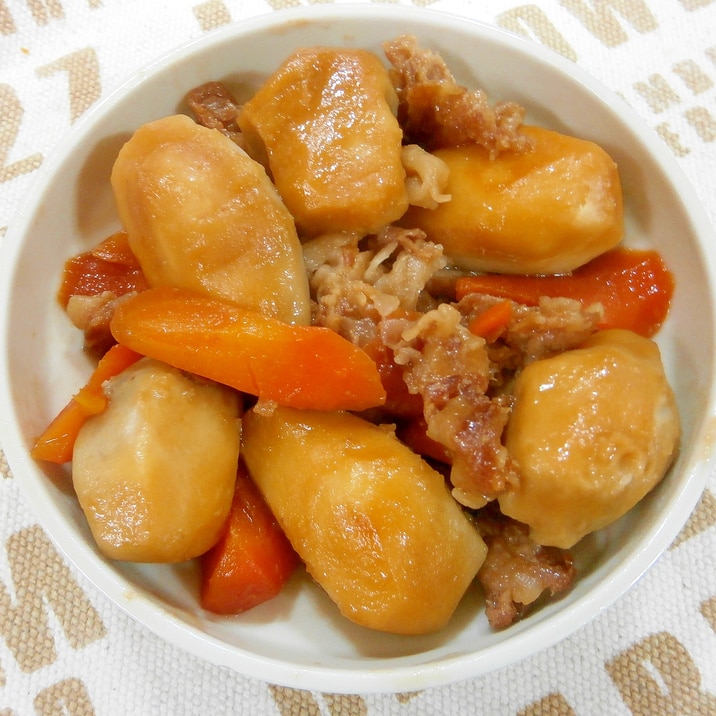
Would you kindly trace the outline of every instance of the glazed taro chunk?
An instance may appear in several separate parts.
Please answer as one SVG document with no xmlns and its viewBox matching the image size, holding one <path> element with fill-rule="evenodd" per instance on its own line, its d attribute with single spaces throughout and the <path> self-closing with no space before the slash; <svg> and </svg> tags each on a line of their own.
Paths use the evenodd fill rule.
<svg viewBox="0 0 716 716">
<path fill-rule="evenodd" d="M 251 410 L 245 415 L 242 448 L 247 467 L 297 553 L 301 556 L 308 570 L 348 619 L 368 628 L 402 634 L 432 633 L 446 625 L 485 558 L 486 548 L 477 531 L 450 494 L 441 475 L 397 439 L 387 426 L 377 426 L 351 414 L 307 411 L 279 408 L 267 416 Z"/>
<path fill-rule="evenodd" d="M 240 398 L 236 392 L 220 385 L 198 380 L 159 361 L 144 358 L 107 382 L 108 406 L 105 411 L 88 419 L 80 430 L 73 452 L 73 484 L 99 549 L 109 558 L 145 562 L 179 562 L 198 556 L 211 547 L 219 537 L 232 502 L 240 444 Z"/>
<path fill-rule="evenodd" d="M 419 144 L 445 165 L 449 177 L 441 192 L 450 199 L 433 206 L 413 207 L 400 222 L 403 227 L 423 229 L 431 240 L 442 245 L 451 262 L 467 270 L 518 273 L 558 273 L 570 271 L 616 245 L 622 239 L 623 225 L 621 188 L 616 165 L 604 150 L 593 143 L 548 130 L 523 125 L 524 108 L 510 101 L 491 105 L 483 90 L 470 90 L 458 84 L 439 54 L 420 47 L 415 37 L 405 35 L 384 44 L 386 55 L 393 66 L 390 74 L 399 98 L 398 118 L 405 134 L 404 142 Z"/>
<path fill-rule="evenodd" d="M 254 309 L 290 323 L 310 323 L 310 303 L 301 249 L 292 219 L 262 167 L 220 132 L 199 125 L 186 116 L 176 114 L 141 126 L 120 151 L 113 168 L 111 180 L 119 216 L 129 238 L 129 243 L 150 285 L 184 288 L 231 301 L 244 308 Z"/>
<path fill-rule="evenodd" d="M 506 431 L 506 447 L 519 466 L 520 478 L 498 498 L 502 512 L 530 526 L 530 536 L 539 544 L 570 548 L 585 535 L 609 525 L 634 507 L 663 477 L 676 452 L 681 428 L 674 395 L 666 380 L 658 347 L 652 340 L 624 330 L 612 329 L 596 333 L 579 348 L 530 364 L 518 378 L 514 389 L 515 405 Z"/>
<path fill-rule="evenodd" d="M 243 107 L 239 119 L 249 153 L 265 165 L 285 203 L 295 220 L 300 236 L 308 238 L 335 231 L 362 235 L 375 232 L 398 219 L 406 210 L 408 201 L 402 159 L 402 131 L 395 116 L 397 100 L 386 69 L 376 55 L 367 51 L 318 47 L 299 50 L 292 54 Z"/>
<path fill-rule="evenodd" d="M 604 150 L 594 143 L 538 127 L 523 127 L 523 133 L 534 142 L 529 150 L 521 153 L 505 152 L 496 157 L 477 144 L 437 150 L 433 154 L 447 165 L 449 177 L 444 190 L 451 200 L 439 204 L 434 210 L 412 206 L 400 222 L 402 226 L 422 228 L 432 240 L 443 245 L 446 254 L 454 264 L 471 271 L 525 274 L 555 274 L 569 272 L 617 245 L 623 237 L 623 199 L 616 164 Z"/>
</svg>

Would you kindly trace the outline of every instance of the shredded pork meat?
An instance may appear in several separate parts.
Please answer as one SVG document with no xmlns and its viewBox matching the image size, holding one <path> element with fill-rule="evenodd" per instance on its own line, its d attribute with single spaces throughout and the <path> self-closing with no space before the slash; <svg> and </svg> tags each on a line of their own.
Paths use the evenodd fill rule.
<svg viewBox="0 0 716 716">
<path fill-rule="evenodd" d="M 243 148 L 243 136 L 238 124 L 238 117 L 241 107 L 225 84 L 215 81 L 211 81 L 195 87 L 186 95 L 185 100 L 193 114 L 197 123 L 203 126 L 219 130 L 237 144 Z"/>
<path fill-rule="evenodd" d="M 432 274 L 446 263 L 440 246 L 426 240 L 424 232 L 390 226 L 379 234 L 363 241 L 343 235 L 321 237 L 304 245 L 304 252 L 312 293 L 316 303 L 314 322 L 331 328 L 358 345 L 364 345 L 376 337 L 380 321 L 401 312 L 405 315 L 420 310 L 425 285 Z"/>
<path fill-rule="evenodd" d="M 474 521 L 488 548 L 487 556 L 477 576 L 485 594 L 487 619 L 494 629 L 503 629 L 523 615 L 527 607 L 532 604 L 546 591 L 554 595 L 569 588 L 575 579 L 576 571 L 572 556 L 568 551 L 555 547 L 538 545 L 529 536 L 529 527 L 503 515 L 492 505 L 476 513 Z"/>
<path fill-rule="evenodd" d="M 430 150 L 472 143 L 482 145 L 493 157 L 504 151 L 527 151 L 531 146 L 530 140 L 519 131 L 524 119 L 524 108 L 513 102 L 501 102 L 491 105 L 485 92 L 481 90 L 470 90 L 458 84 L 441 56 L 433 51 L 421 48 L 413 35 L 402 35 L 384 44 L 384 51 L 392 67 L 391 78 L 399 98 L 398 117 L 408 143 L 416 143 Z"/>
<path fill-rule="evenodd" d="M 475 508 L 482 506 L 505 490 L 511 480 L 517 479 L 515 467 L 502 443 L 502 434 L 509 415 L 509 402 L 502 397 L 492 398 L 487 395 L 493 369 L 484 340 L 472 334 L 462 323 L 462 315 L 454 306 L 444 303 L 425 314 L 404 329 L 398 340 L 391 345 L 397 363 L 404 366 L 404 379 L 410 392 L 421 395 L 428 437 L 443 445 L 451 456 L 450 478 L 455 498 L 464 505 Z"/>
<path fill-rule="evenodd" d="M 435 209 L 440 204 L 450 200 L 450 195 L 445 193 L 449 176 L 449 168 L 443 160 L 427 151 L 416 144 L 409 144 L 402 148 L 402 163 L 406 173 L 406 179 L 405 183 L 409 204 L 429 209 Z"/>
<path fill-rule="evenodd" d="M 506 383 L 521 369 L 534 361 L 552 356 L 577 347 L 596 330 L 604 312 L 600 303 L 584 308 L 579 301 L 567 298 L 542 297 L 538 306 L 528 306 L 513 302 L 511 308 L 511 319 L 501 334 L 488 344 L 490 359 L 497 369 L 493 375 L 495 385 Z M 481 313 L 505 299 L 477 293 L 466 296 L 456 305 L 468 324 Z"/>
</svg>

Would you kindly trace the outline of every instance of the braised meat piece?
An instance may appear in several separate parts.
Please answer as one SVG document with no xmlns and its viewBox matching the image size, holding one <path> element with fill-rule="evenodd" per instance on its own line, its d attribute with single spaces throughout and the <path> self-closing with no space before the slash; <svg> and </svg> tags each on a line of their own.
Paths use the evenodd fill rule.
<svg viewBox="0 0 716 716">
<path fill-rule="evenodd" d="M 210 81 L 194 88 L 186 95 L 185 100 L 193 113 L 196 121 L 205 127 L 217 129 L 243 148 L 242 134 L 237 122 L 237 118 L 241 108 L 228 88 L 222 82 Z"/>
<path fill-rule="evenodd" d="M 490 362 L 484 339 L 472 334 L 462 323 L 462 315 L 453 305 L 441 304 L 438 308 L 428 312 L 403 331 L 398 341 L 392 345 L 397 363 L 405 366 L 404 379 L 410 391 L 422 396 L 428 437 L 443 445 L 451 456 L 451 480 L 455 499 L 469 507 L 478 508 L 504 491 L 509 481 L 516 479 L 515 468 L 502 443 L 502 434 L 509 415 L 509 401 L 503 397 L 491 398 L 487 394 L 494 366 Z"/>
<path fill-rule="evenodd" d="M 529 536 L 529 529 L 526 525 L 503 516 L 493 504 L 475 514 L 475 523 L 488 548 L 487 557 L 478 573 L 478 579 L 485 593 L 487 618 L 491 626 L 496 629 L 505 628 L 523 615 L 527 607 L 532 604 L 547 590 L 553 595 L 569 588 L 575 579 L 576 572 L 571 553 L 560 548 L 538 545 Z"/>
<path fill-rule="evenodd" d="M 484 146 L 493 157 L 504 151 L 525 151 L 531 147 L 531 140 L 519 132 L 524 116 L 524 108 L 514 102 L 501 102 L 491 105 L 484 90 L 470 90 L 458 84 L 441 56 L 433 51 L 421 48 L 413 35 L 402 35 L 384 44 L 384 51 L 393 68 L 391 75 L 399 99 L 398 118 L 406 136 L 405 143 L 416 143 L 430 150 L 472 143 Z"/>
</svg>

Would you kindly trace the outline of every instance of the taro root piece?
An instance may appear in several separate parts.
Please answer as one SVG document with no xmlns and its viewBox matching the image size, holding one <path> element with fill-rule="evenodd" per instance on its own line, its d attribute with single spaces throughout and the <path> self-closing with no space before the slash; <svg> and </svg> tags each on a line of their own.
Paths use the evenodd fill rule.
<svg viewBox="0 0 716 716">
<path fill-rule="evenodd" d="M 186 116 L 175 115 L 142 125 L 120 151 L 112 170 L 112 186 L 120 219 L 129 236 L 129 242 L 150 285 L 184 288 L 232 301 L 239 305 L 291 323 L 310 324 L 310 301 L 301 248 L 293 220 L 262 167 L 219 131 L 200 126 Z"/>
<path fill-rule="evenodd" d="M 142 562 L 179 562 L 195 557 L 207 551 L 219 537 L 232 503 L 240 444 L 240 402 L 238 393 L 224 386 L 196 379 L 158 361 L 145 357 L 106 383 L 109 403 L 105 411 L 88 419 L 81 428 L 73 452 L 73 481 L 78 498 L 100 551 L 109 558 Z"/>
<path fill-rule="evenodd" d="M 431 633 L 445 626 L 485 558 L 486 548 L 476 529 L 451 496 L 442 476 L 386 430 L 351 414 L 308 411 L 279 407 L 268 415 L 248 410 L 243 423 L 242 453 L 250 473 L 293 546 L 306 565 L 308 571 L 334 601 L 343 615 L 357 624 L 377 630 L 405 634 Z"/>
<path fill-rule="evenodd" d="M 620 181 L 616 165 L 606 152 L 596 144 L 538 127 L 525 127 L 521 130 L 533 140 L 533 149 L 523 152 L 503 152 L 493 158 L 485 148 L 474 144 L 436 150 L 435 154 L 448 165 L 449 177 L 444 192 L 452 198 L 433 209 L 411 207 L 400 221 L 402 226 L 423 229 L 430 240 L 443 245 L 446 255 L 458 266 L 473 271 L 524 274 L 555 274 L 569 272 L 619 243 L 623 235 L 623 202 Z"/>
<path fill-rule="evenodd" d="M 407 208 L 408 202 L 402 158 L 402 131 L 396 119 L 397 98 L 386 69 L 376 55 L 364 50 L 317 47 L 301 49 L 292 54 L 243 107 L 238 119 L 248 152 L 266 165 L 302 236 L 311 237 L 334 231 L 362 234 L 374 233 L 399 218 Z"/>
<path fill-rule="evenodd" d="M 515 405 L 506 430 L 506 447 L 519 466 L 520 479 L 498 498 L 503 513 L 530 526 L 530 537 L 538 544 L 569 548 L 587 534 L 609 525 L 634 507 L 663 477 L 677 450 L 680 426 L 675 398 L 665 376 L 658 347 L 652 340 L 618 328 L 595 333 L 578 348 L 532 363 L 519 375 L 514 389 Z"/>
</svg>

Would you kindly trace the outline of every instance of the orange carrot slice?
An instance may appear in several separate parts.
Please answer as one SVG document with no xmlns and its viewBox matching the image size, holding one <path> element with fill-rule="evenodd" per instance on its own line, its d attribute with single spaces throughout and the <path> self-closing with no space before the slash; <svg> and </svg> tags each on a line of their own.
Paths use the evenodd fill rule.
<svg viewBox="0 0 716 716">
<path fill-rule="evenodd" d="M 512 302 L 509 300 L 505 300 L 491 306 L 471 320 L 468 327 L 472 333 L 483 338 L 489 342 L 496 340 L 509 323 L 512 313 Z"/>
<path fill-rule="evenodd" d="M 604 307 L 604 316 L 599 328 L 626 328 L 647 337 L 655 334 L 667 316 L 674 289 L 673 277 L 656 251 L 618 248 L 605 253 L 569 274 L 550 276 L 533 276 L 490 274 L 457 278 L 455 297 L 459 300 L 470 293 L 482 293 L 509 299 L 525 305 L 537 305 L 541 296 L 573 298 L 579 301 L 585 306 L 598 302 Z"/>
<path fill-rule="evenodd" d="M 217 544 L 199 558 L 201 576 L 200 591 L 200 603 L 203 608 L 216 614 L 237 614 L 248 610 L 278 595 L 300 561 L 259 491 L 247 474 L 244 465 L 240 463 L 231 511 L 224 531 Z"/>
<path fill-rule="evenodd" d="M 121 345 L 114 345 L 101 359 L 88 381 L 72 398 L 69 402 L 52 421 L 35 443 L 31 451 L 32 458 L 60 464 L 71 461 L 75 441 L 81 427 L 89 416 L 100 413 L 106 408 L 108 402 L 102 388 L 105 381 L 121 372 L 143 356 Z"/>
<path fill-rule="evenodd" d="M 109 290 L 118 296 L 133 291 L 143 290 L 149 286 L 138 261 L 130 249 L 126 232 L 120 231 L 110 236 L 88 251 L 74 256 L 66 261 L 63 271 L 62 282 L 58 295 L 59 303 L 65 308 L 71 295 L 97 295 Z"/>
<path fill-rule="evenodd" d="M 111 322 L 111 330 L 116 340 L 132 349 L 176 367 L 270 401 L 291 407 L 322 410 L 362 410 L 384 403 L 385 393 L 376 365 L 366 353 L 333 331 L 325 327 L 291 325 L 225 301 L 182 289 L 156 286 L 126 300 L 118 306 Z"/>
</svg>

